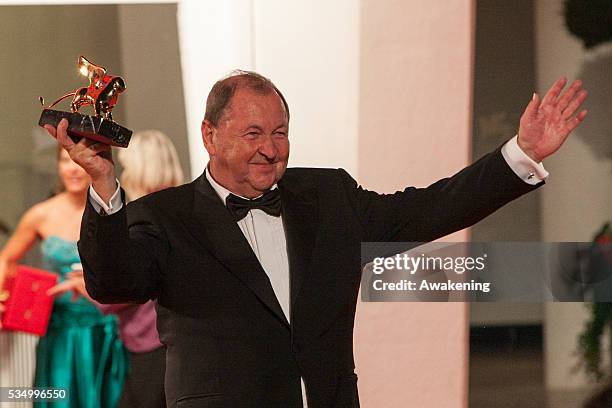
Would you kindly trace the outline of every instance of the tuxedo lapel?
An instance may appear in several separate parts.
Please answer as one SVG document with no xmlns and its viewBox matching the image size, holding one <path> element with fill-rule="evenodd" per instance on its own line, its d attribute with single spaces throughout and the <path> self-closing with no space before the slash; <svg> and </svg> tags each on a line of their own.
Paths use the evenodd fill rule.
<svg viewBox="0 0 612 408">
<path fill-rule="evenodd" d="M 192 233 L 203 247 L 207 249 L 239 279 L 252 290 L 262 303 L 280 320 L 289 328 L 289 325 L 276 296 L 267 275 L 240 229 L 204 175 L 193 181 L 195 188 L 192 215 L 193 222 L 188 224 Z"/>
<path fill-rule="evenodd" d="M 292 185 L 284 180 L 280 180 L 279 187 L 281 194 L 282 208 L 281 212 L 285 231 L 290 274 L 290 287 L 291 309 L 293 314 L 295 302 L 302 286 L 310 274 L 310 268 L 315 241 L 318 221 L 316 191 L 307 189 L 303 190 Z"/>
</svg>

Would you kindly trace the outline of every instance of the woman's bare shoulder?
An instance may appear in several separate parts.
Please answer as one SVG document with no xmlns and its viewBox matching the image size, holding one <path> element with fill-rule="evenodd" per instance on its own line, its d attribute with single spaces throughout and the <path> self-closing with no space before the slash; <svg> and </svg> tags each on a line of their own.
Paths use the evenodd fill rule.
<svg viewBox="0 0 612 408">
<path fill-rule="evenodd" d="M 40 202 L 34 205 L 27 210 L 22 217 L 23 221 L 27 221 L 32 222 L 35 224 L 39 224 L 45 221 L 50 212 L 62 203 L 61 197 L 54 196 L 50 198 Z"/>
</svg>

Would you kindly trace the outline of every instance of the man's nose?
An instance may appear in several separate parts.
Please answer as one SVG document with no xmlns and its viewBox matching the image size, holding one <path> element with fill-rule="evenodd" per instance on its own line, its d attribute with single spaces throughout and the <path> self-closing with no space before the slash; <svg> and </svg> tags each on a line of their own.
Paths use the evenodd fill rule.
<svg viewBox="0 0 612 408">
<path fill-rule="evenodd" d="M 273 159 L 277 156 L 278 150 L 273 140 L 271 135 L 265 135 L 262 139 L 258 150 L 261 155 L 265 156 L 268 160 Z"/>
</svg>

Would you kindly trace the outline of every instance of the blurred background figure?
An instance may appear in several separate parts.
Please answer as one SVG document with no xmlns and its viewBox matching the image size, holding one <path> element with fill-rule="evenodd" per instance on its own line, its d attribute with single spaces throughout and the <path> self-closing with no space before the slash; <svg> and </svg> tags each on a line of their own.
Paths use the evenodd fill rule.
<svg viewBox="0 0 612 408">
<path fill-rule="evenodd" d="M 155 302 L 150 301 L 141 305 L 134 304 L 98 305 L 103 312 L 116 314 L 119 319 L 120 335 L 130 355 L 130 369 L 127 377 L 119 406 L 121 408 L 153 408 L 166 407 L 164 389 L 165 361 L 165 349 L 160 342 L 156 326 Z M 118 160 L 123 169 L 120 182 L 126 193 L 128 201 L 133 201 L 147 194 L 182 184 L 184 177 L 175 147 L 166 135 L 156 130 L 147 130 L 133 134 L 128 149 L 121 149 L 118 154 Z M 54 291 L 65 292 L 72 291 L 87 296 L 81 270 L 70 274 L 70 280 L 58 285 Z"/>
<path fill-rule="evenodd" d="M 14 386 L 31 387 L 33 379 L 35 366 L 35 350 L 38 338 L 30 333 L 4 332 L 0 329 L 0 387 Z M 10 238 L 11 230 L 5 223 L 0 220 L 0 235 L 4 238 Z M 32 403 L 13 404 L 6 403 L 7 408 L 30 408 Z M 3 282 L 7 273 L 6 268 L 0 267 L 0 293 L 2 292 Z M 0 301 L 0 319 L 3 308 L 3 305 Z M 0 263 L 2 259 L 0 256 Z"/>
<path fill-rule="evenodd" d="M 118 154 L 118 160 L 123 169 L 121 176 L 121 183 L 126 192 L 128 201 L 133 201 L 147 194 L 171 187 L 177 186 L 183 183 L 184 179 L 182 168 L 174 145 L 165 134 L 157 130 L 146 130 L 134 134 L 130 142 L 129 148 L 120 150 Z"/>
<path fill-rule="evenodd" d="M 94 304 L 84 297 L 67 294 L 58 294 L 55 299 L 47 334 L 39 339 L 36 349 L 36 366 L 33 387 L 65 388 L 68 392 L 68 399 L 52 403 L 54 408 L 114 408 L 118 402 L 127 370 L 128 357 L 118 335 L 117 323 L 115 316 L 105 316 Z M 57 273 L 61 282 L 69 278 L 68 274 L 81 267 L 76 242 L 79 236 L 80 225 L 90 183 L 88 175 L 61 149 L 58 153 L 58 170 L 60 184 L 56 195 L 34 206 L 23 215 L 14 233 L 0 253 L 0 285 L 37 240 L 41 240 L 41 249 L 44 269 Z M 23 345 L 7 352 L 23 355 L 11 355 L 14 360 L 23 361 L 31 358 Z M 36 402 L 34 407 L 45 407 L 50 403 Z M 2 334 L 19 338 L 22 334 Z M 20 379 L 9 379 L 9 385 L 15 386 L 11 381 Z"/>
<path fill-rule="evenodd" d="M 165 407 L 164 381 L 165 367 L 165 350 L 160 343 L 156 327 L 156 315 L 154 302 L 150 301 L 142 305 L 112 305 L 106 306 L 110 312 L 115 309 L 120 322 L 120 334 L 130 353 L 130 361 L 131 367 L 120 403 L 121 408 L 135 407 L 144 408 Z M 120 181 L 126 192 L 128 201 L 133 201 L 147 194 L 182 184 L 184 177 L 175 147 L 166 135 L 156 129 L 134 133 L 128 149 L 119 150 L 118 160 L 123 169 Z"/>
</svg>

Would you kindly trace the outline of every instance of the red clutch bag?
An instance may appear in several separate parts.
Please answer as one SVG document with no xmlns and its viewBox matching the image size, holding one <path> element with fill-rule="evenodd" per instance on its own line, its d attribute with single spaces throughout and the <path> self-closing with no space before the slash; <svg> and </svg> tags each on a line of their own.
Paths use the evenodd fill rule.
<svg viewBox="0 0 612 408">
<path fill-rule="evenodd" d="M 9 291 L 9 296 L 5 303 L 6 310 L 2 315 L 2 325 L 4 330 L 10 330 L 31 333 L 41 336 L 46 334 L 47 329 L 53 305 L 53 297 L 46 294 L 47 290 L 56 285 L 59 278 L 58 274 L 18 264 L 15 276 L 6 280 L 5 289 Z"/>
</svg>

